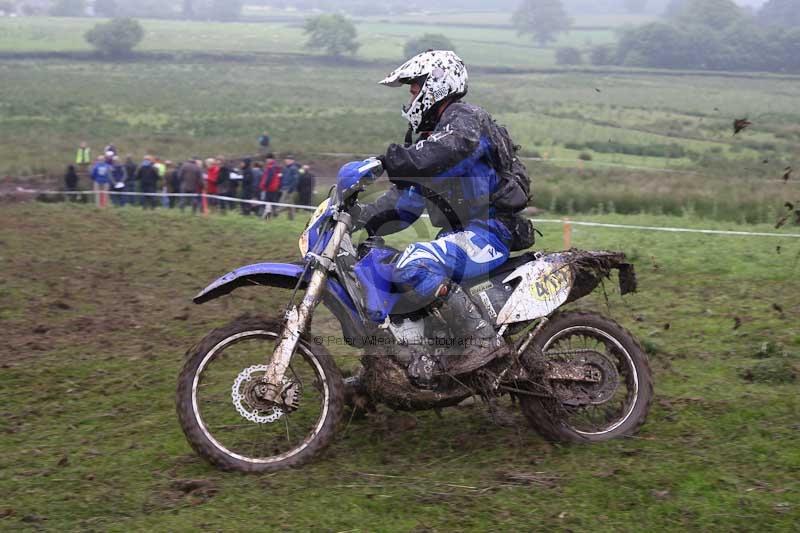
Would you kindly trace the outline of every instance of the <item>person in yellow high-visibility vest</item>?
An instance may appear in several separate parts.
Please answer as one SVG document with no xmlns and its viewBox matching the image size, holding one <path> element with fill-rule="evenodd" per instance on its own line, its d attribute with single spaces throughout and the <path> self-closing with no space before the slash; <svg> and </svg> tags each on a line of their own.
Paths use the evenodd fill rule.
<svg viewBox="0 0 800 533">
<path fill-rule="evenodd" d="M 153 165 L 157 173 L 160 180 L 163 185 L 161 191 L 162 195 L 161 199 L 161 203 L 164 208 L 169 207 L 168 196 L 167 197 L 168 189 L 165 177 L 166 177 L 166 166 L 159 157 L 156 157 Z"/>
<path fill-rule="evenodd" d="M 92 162 L 91 154 L 91 150 L 88 146 L 86 142 L 81 142 L 77 151 L 76 158 L 75 162 L 81 174 L 87 175 L 89 174 L 88 170 L 90 165 Z"/>
</svg>

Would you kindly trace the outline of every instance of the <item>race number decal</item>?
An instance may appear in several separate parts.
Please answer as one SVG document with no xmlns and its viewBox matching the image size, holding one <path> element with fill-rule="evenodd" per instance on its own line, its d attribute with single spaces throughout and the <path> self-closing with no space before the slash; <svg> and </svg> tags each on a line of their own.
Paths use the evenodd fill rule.
<svg viewBox="0 0 800 533">
<path fill-rule="evenodd" d="M 571 283 L 570 271 L 567 267 L 560 265 L 552 265 L 548 270 L 544 270 L 538 278 L 533 281 L 531 288 L 531 292 L 534 298 L 540 301 L 552 300 L 569 287 Z"/>
</svg>

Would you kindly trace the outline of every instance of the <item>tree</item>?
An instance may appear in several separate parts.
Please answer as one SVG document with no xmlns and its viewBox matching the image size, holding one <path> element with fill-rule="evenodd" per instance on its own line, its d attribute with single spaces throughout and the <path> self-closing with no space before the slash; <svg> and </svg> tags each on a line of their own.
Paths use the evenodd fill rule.
<svg viewBox="0 0 800 533">
<path fill-rule="evenodd" d="M 137 20 L 126 18 L 117 18 L 105 23 L 98 24 L 85 34 L 86 41 L 94 47 L 101 53 L 113 57 L 118 57 L 127 55 L 144 38 L 144 30 Z"/>
<path fill-rule="evenodd" d="M 786 31 L 781 37 L 780 42 L 782 53 L 782 62 L 784 69 L 790 72 L 800 72 L 800 26 Z"/>
<path fill-rule="evenodd" d="M 617 62 L 626 66 L 639 67 L 672 68 L 683 68 L 686 63 L 687 51 L 685 45 L 685 34 L 675 26 L 660 22 L 656 22 L 628 29 L 622 31 L 617 50 Z"/>
<path fill-rule="evenodd" d="M 94 6 L 94 10 L 96 14 L 106 17 L 114 17 L 118 15 L 118 6 L 116 0 L 96 0 Z"/>
<path fill-rule="evenodd" d="M 780 38 L 765 31 L 754 22 L 749 20 L 743 20 L 726 29 L 723 34 L 723 39 L 729 48 L 728 59 L 724 68 L 739 70 L 778 70 L 782 68 L 782 55 Z"/>
<path fill-rule="evenodd" d="M 571 21 L 567 15 L 560 0 L 523 0 L 523 2 L 515 12 L 512 21 L 519 34 L 529 34 L 543 46 L 555 40 L 557 34 L 568 30 L 571 25 Z"/>
<path fill-rule="evenodd" d="M 50 11 L 50 14 L 54 16 L 73 17 L 81 16 L 85 15 L 86 9 L 86 5 L 85 0 L 58 0 L 53 6 Z"/>
<path fill-rule="evenodd" d="M 769 26 L 796 27 L 800 27 L 800 0 L 768 0 L 761 8 L 758 14 L 758 20 L 763 24 Z"/>
<path fill-rule="evenodd" d="M 614 49 L 612 45 L 598 45 L 591 49 L 590 56 L 590 61 L 592 65 L 613 65 Z"/>
<path fill-rule="evenodd" d="M 741 9 L 731 0 L 686 0 L 680 2 L 674 9 L 671 16 L 676 23 L 684 25 L 700 24 L 718 30 L 722 30 L 742 19 L 744 15 Z"/>
<path fill-rule="evenodd" d="M 417 38 L 413 38 L 408 40 L 404 47 L 404 52 L 406 59 L 428 50 L 447 50 L 456 51 L 453 44 L 444 34 L 435 34 L 427 33 Z"/>
<path fill-rule="evenodd" d="M 583 63 L 581 51 L 577 48 L 573 47 L 561 47 L 556 49 L 555 57 L 557 65 L 579 65 Z"/>
<path fill-rule="evenodd" d="M 304 30 L 309 37 L 305 46 L 310 49 L 325 50 L 329 55 L 340 56 L 346 53 L 355 54 L 360 45 L 356 40 L 357 36 L 357 30 L 351 21 L 339 14 L 325 14 L 305 19 Z"/>
<path fill-rule="evenodd" d="M 732 63 L 732 49 L 727 43 L 725 36 L 719 32 L 705 26 L 694 25 L 682 30 L 685 54 L 681 64 L 677 64 L 675 68 L 682 68 L 704 70 L 716 70 L 729 68 Z"/>
</svg>

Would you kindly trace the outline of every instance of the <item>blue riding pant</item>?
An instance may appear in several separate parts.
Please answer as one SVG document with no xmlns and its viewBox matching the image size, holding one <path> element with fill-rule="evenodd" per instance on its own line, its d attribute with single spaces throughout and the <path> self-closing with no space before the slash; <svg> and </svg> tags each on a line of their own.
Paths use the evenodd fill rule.
<svg viewBox="0 0 800 533">
<path fill-rule="evenodd" d="M 432 298 L 439 287 L 451 280 L 459 282 L 486 274 L 502 265 L 509 258 L 511 234 L 504 224 L 496 220 L 472 221 L 460 231 L 441 233 L 435 241 L 414 243 L 408 246 L 396 264 L 393 282 L 416 292 L 421 298 Z"/>
</svg>

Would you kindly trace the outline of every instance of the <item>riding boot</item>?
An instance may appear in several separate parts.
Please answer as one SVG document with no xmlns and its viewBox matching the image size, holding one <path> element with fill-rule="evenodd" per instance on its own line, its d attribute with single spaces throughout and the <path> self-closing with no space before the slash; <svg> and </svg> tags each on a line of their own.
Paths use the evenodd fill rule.
<svg viewBox="0 0 800 533">
<path fill-rule="evenodd" d="M 431 383 L 434 377 L 441 374 L 458 375 L 468 373 L 480 368 L 495 358 L 507 355 L 510 351 L 505 341 L 497 335 L 489 320 L 485 318 L 478 307 L 458 285 L 453 284 L 449 287 L 444 285 L 437 292 L 437 296 L 445 298 L 438 311 L 450 328 L 460 346 L 455 354 L 448 357 L 447 361 L 443 363 L 426 354 L 420 354 L 413 359 L 408 369 L 409 375 L 420 385 Z"/>
</svg>

